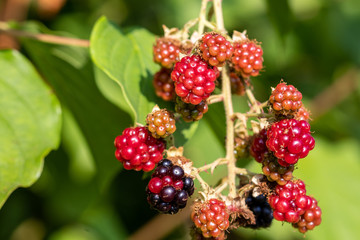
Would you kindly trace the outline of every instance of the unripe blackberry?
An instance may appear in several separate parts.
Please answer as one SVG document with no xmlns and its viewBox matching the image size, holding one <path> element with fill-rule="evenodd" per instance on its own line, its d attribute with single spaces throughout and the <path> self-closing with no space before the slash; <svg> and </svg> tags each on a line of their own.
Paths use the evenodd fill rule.
<svg viewBox="0 0 360 240">
<path fill-rule="evenodd" d="M 175 88 L 174 83 L 171 78 L 171 69 L 163 68 L 161 68 L 154 76 L 153 83 L 153 87 L 154 85 L 156 95 L 166 101 L 170 101 L 174 99 L 176 95 L 175 92 Z"/>
<path fill-rule="evenodd" d="M 231 92 L 234 94 L 242 96 L 245 94 L 245 86 L 244 81 L 240 75 L 239 77 L 236 73 L 232 72 L 230 74 Z"/>
<path fill-rule="evenodd" d="M 255 76 L 259 75 L 259 71 L 263 68 L 263 56 L 262 58 L 263 52 L 261 46 L 254 41 L 247 40 L 240 42 L 234 42 L 234 52 L 231 61 L 235 70 L 241 74 L 242 76 L 246 78 L 251 76 Z"/>
<path fill-rule="evenodd" d="M 234 142 L 235 140 L 234 147 L 234 154 L 236 159 L 238 160 L 246 158 L 248 158 L 249 154 L 248 143 L 244 139 L 237 137 L 235 137 Z"/>
<path fill-rule="evenodd" d="M 224 236 L 223 233 L 228 229 L 229 225 L 229 215 L 227 212 L 226 207 L 224 202 L 217 199 L 211 199 L 206 202 L 195 204 L 193 210 L 191 214 L 191 218 L 195 225 L 198 230 L 201 230 L 203 237 L 207 238 Z"/>
<path fill-rule="evenodd" d="M 269 150 L 271 150 L 278 159 L 279 164 L 283 166 L 288 166 L 288 165 L 297 163 L 298 159 L 304 158 L 308 155 L 309 151 L 313 149 L 315 145 L 315 140 L 311 135 L 309 122 L 303 121 L 298 121 L 294 119 L 283 119 L 282 121 L 276 122 L 268 129 L 267 134 L 267 138 L 266 144 Z"/>
<path fill-rule="evenodd" d="M 199 103 L 201 104 L 195 105 L 189 104 L 182 101 L 180 97 L 176 97 L 175 111 L 178 113 L 182 116 L 185 122 L 191 122 L 200 120 L 203 116 L 208 110 L 208 106 L 207 104 L 204 100 Z"/>
<path fill-rule="evenodd" d="M 308 231 L 309 230 L 313 230 L 313 228 L 321 224 L 321 216 L 322 214 L 321 209 L 318 205 L 316 200 L 314 198 L 310 197 L 312 203 L 310 209 L 306 210 L 304 214 L 300 216 L 300 221 L 294 224 L 293 223 L 293 227 L 298 228 L 298 230 L 302 233 L 304 233 Z"/>
<path fill-rule="evenodd" d="M 165 138 L 170 135 L 174 133 L 176 129 L 174 115 L 165 109 L 161 109 L 148 114 L 148 115 L 146 119 L 147 127 L 152 136 L 156 138 Z"/>
<path fill-rule="evenodd" d="M 268 153 L 269 151 L 266 145 L 267 137 L 267 131 L 266 129 L 262 129 L 258 134 L 254 135 L 254 137 L 251 143 L 250 149 L 250 153 L 254 158 L 257 162 L 261 163 L 263 161 L 264 157 L 264 155 Z"/>
<path fill-rule="evenodd" d="M 185 175 L 183 168 L 179 166 L 174 164 L 168 159 L 164 159 L 160 161 L 157 167 L 152 175 L 147 187 L 147 200 L 150 206 L 162 213 L 170 214 L 174 214 L 186 206 L 188 198 L 193 194 L 194 190 L 194 183 L 192 178 Z"/>
<path fill-rule="evenodd" d="M 215 81 L 217 77 L 217 67 L 209 67 L 205 61 L 201 60 L 199 56 L 194 55 L 192 56 L 187 56 L 181 59 L 181 61 L 176 63 L 174 69 L 171 74 L 171 78 L 175 83 L 175 91 L 178 96 L 181 97 L 182 101 L 186 103 L 190 103 L 194 105 L 197 105 L 201 103 L 201 101 L 207 99 L 210 95 L 215 89 Z"/>
<path fill-rule="evenodd" d="M 230 59 L 232 55 L 234 50 L 232 45 L 228 40 L 227 42 L 226 38 L 221 35 L 217 33 L 208 33 L 203 35 L 199 48 L 200 52 L 200 56 L 210 65 L 213 66 L 220 67 L 224 65 L 225 61 Z"/>
<path fill-rule="evenodd" d="M 124 168 L 128 170 L 133 169 L 137 171 L 142 170 L 146 172 L 153 170 L 156 164 L 162 159 L 162 155 L 165 148 L 165 144 L 163 140 L 157 139 L 151 136 L 148 130 L 144 127 L 136 127 L 134 128 L 128 128 L 123 131 L 122 135 L 116 137 L 114 143 L 116 148 L 115 155 L 118 160 L 123 163 Z"/>
<path fill-rule="evenodd" d="M 262 171 L 269 181 L 275 181 L 280 185 L 284 185 L 290 180 L 293 178 L 294 165 L 290 165 L 286 167 L 283 166 L 279 164 L 277 158 L 272 155 L 274 154 L 271 153 L 267 153 L 262 163 L 263 167 L 262 166 Z"/>
<path fill-rule="evenodd" d="M 290 223 L 296 223 L 300 221 L 300 217 L 312 206 L 312 201 L 311 197 L 307 196 L 304 182 L 300 180 L 294 181 L 289 181 L 283 186 L 277 185 L 273 194 L 269 198 L 269 203 L 273 210 L 273 215 L 276 220 L 281 221 L 286 221 Z"/>
<path fill-rule="evenodd" d="M 284 115 L 293 114 L 299 110 L 301 108 L 302 104 L 302 94 L 292 85 L 287 85 L 286 83 L 282 82 L 276 86 L 276 87 L 272 92 L 272 93 L 269 99 L 269 102 L 273 110 L 277 113 Z"/>
<path fill-rule="evenodd" d="M 295 119 L 299 121 L 304 120 L 304 121 L 308 121 L 311 120 L 310 117 L 310 113 L 306 108 L 302 106 L 297 112 L 295 116 Z"/>
<path fill-rule="evenodd" d="M 255 217 L 256 223 L 254 224 L 247 225 L 244 227 L 249 227 L 254 229 L 271 227 L 269 226 L 271 225 L 273 218 L 273 212 L 267 200 L 266 196 L 261 194 L 256 197 L 253 197 L 251 193 L 246 199 L 245 202 L 248 207 L 253 213 Z"/>
<path fill-rule="evenodd" d="M 153 47 L 153 58 L 154 62 L 160 64 L 162 67 L 167 68 L 172 68 L 175 63 L 175 62 L 179 61 L 180 45 L 181 45 L 179 41 L 175 39 L 167 38 L 160 38 L 156 40 L 156 44 Z"/>
</svg>

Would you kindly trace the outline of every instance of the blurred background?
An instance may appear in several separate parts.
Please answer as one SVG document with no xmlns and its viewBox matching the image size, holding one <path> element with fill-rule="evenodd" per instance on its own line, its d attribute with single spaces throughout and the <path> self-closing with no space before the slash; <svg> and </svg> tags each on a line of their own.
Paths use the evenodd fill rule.
<svg viewBox="0 0 360 240">
<path fill-rule="evenodd" d="M 64 114 L 61 146 L 46 157 L 44 169 L 40 178 L 31 188 L 21 188 L 12 193 L 0 212 L 0 239 L 50 239 L 54 240 L 85 239 L 189 239 L 189 208 L 174 216 L 160 216 L 148 207 L 144 190 L 147 184 L 141 173 L 133 171 L 122 171 L 114 156 L 113 140 L 123 129 L 132 125 L 131 116 L 111 103 L 101 94 L 95 84 L 93 68 L 87 48 L 68 48 L 31 41 L 21 41 L 0 32 L 0 49 L 17 48 L 29 58 L 43 77 L 54 89 L 62 105 Z M 317 145 L 307 158 L 300 160 L 294 175 L 306 182 L 308 192 L 318 200 L 323 212 L 323 223 L 313 231 L 306 234 L 306 239 L 359 239 L 360 185 L 360 0 L 251 0 L 223 0 L 225 26 L 229 32 L 247 30 L 248 36 L 263 43 L 265 71 L 253 81 L 255 97 L 264 102 L 269 96 L 271 86 L 275 86 L 282 79 L 298 88 L 303 94 L 305 106 L 312 112 L 312 128 Z M 103 14 L 122 28 L 142 27 L 157 35 L 162 35 L 162 24 L 180 28 L 189 20 L 198 17 L 201 1 L 166 0 L 24 0 L 0 0 L 0 21 L 36 21 L 28 28 L 36 28 L 49 33 L 85 39 L 89 39 L 93 25 Z M 221 104 L 210 105 L 208 117 L 200 123 L 194 135 L 185 145 L 185 154 L 199 166 L 224 155 L 223 141 L 225 130 L 217 114 L 221 109 Z M 289 225 L 274 221 L 270 229 L 256 231 L 242 228 L 229 234 L 229 239 L 303 239 L 303 235 L 299 233 Z M 235 109 L 245 110 L 246 100 L 242 97 L 234 97 Z M 218 168 L 213 179 L 210 174 L 204 174 L 205 178 L 214 184 L 217 177 L 225 173 L 224 168 Z M 242 165 L 259 172 L 261 167 L 251 160 Z"/>
</svg>

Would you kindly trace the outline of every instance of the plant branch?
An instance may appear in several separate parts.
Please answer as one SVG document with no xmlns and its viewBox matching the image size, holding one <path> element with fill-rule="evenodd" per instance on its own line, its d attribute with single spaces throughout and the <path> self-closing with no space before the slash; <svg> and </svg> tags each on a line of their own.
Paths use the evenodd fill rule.
<svg viewBox="0 0 360 240">
<path fill-rule="evenodd" d="M 89 47 L 89 40 L 80 39 L 74 38 L 63 37 L 54 35 L 44 34 L 36 34 L 24 31 L 17 30 L 11 29 L 10 28 L 6 22 L 0 22 L 0 32 L 2 32 L 11 35 L 15 37 L 22 37 L 27 38 L 34 39 L 38 41 L 54 44 L 64 45 L 68 45 L 82 47 Z"/>
<path fill-rule="evenodd" d="M 249 87 L 247 87 L 245 93 L 246 91 L 246 94 L 250 102 L 256 113 L 260 114 L 261 112 L 261 110 L 259 106 L 258 102 L 253 94 L 253 93 Z"/>
<path fill-rule="evenodd" d="M 207 104 L 210 104 L 208 105 L 215 103 L 223 101 L 223 95 L 221 94 L 217 95 L 211 95 L 207 100 Z"/>
<path fill-rule="evenodd" d="M 229 161 L 225 158 L 220 158 L 211 163 L 203 166 L 197 169 L 199 173 L 200 172 L 207 171 L 209 169 L 211 169 L 211 173 L 213 173 L 214 170 L 217 166 L 227 164 L 228 162 Z"/>
<path fill-rule="evenodd" d="M 199 182 L 201 186 L 201 187 L 206 193 L 209 192 L 210 187 L 209 186 L 202 178 L 199 174 L 199 170 L 195 168 L 193 168 L 192 174 Z"/>
<path fill-rule="evenodd" d="M 201 7 L 199 17 L 198 32 L 200 36 L 203 34 L 206 20 L 206 9 L 208 1 L 209 0 L 202 0 L 201 5 Z"/>
<path fill-rule="evenodd" d="M 222 8 L 222 0 L 213 0 L 215 16 L 217 25 L 217 29 L 221 32 L 219 33 L 226 33 L 226 31 L 224 27 L 223 13 Z"/>
</svg>

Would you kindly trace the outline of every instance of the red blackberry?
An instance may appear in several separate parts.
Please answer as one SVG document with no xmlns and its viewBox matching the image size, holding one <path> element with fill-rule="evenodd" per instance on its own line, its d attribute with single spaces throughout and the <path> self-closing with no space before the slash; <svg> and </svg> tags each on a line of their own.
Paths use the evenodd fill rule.
<svg viewBox="0 0 360 240">
<path fill-rule="evenodd" d="M 267 134 L 268 138 L 266 142 L 268 149 L 274 152 L 274 154 L 278 159 L 279 164 L 283 166 L 288 166 L 289 164 L 293 164 L 297 163 L 298 159 L 306 157 L 308 155 L 309 151 L 313 149 L 315 145 L 315 141 L 310 132 L 310 126 L 308 122 L 304 121 L 298 121 L 294 119 L 284 119 L 280 121 L 275 123 L 268 129 Z"/>
<path fill-rule="evenodd" d="M 172 68 L 175 63 L 175 62 L 179 61 L 180 45 L 181 45 L 179 41 L 175 39 L 167 38 L 160 38 L 156 40 L 156 44 L 153 47 L 153 58 L 154 62 L 159 64 L 163 67 L 168 68 Z"/>
<path fill-rule="evenodd" d="M 168 159 L 164 159 L 160 161 L 151 178 L 147 187 L 147 200 L 150 205 L 155 209 L 162 213 L 170 214 L 174 214 L 186 206 L 188 198 L 193 194 L 194 190 L 194 183 L 192 178 L 186 176 L 181 166 L 175 165 Z"/>
<path fill-rule="evenodd" d="M 248 207 L 253 213 L 255 217 L 256 223 L 254 224 L 247 225 L 244 227 L 249 227 L 254 229 L 271 227 L 269 226 L 271 225 L 273 218 L 273 212 L 267 200 L 266 196 L 261 194 L 256 197 L 253 197 L 251 193 L 246 199 L 245 202 Z"/>
<path fill-rule="evenodd" d="M 237 75 L 236 73 L 232 72 L 231 71 L 230 76 L 231 90 L 233 94 L 239 95 L 242 96 L 245 94 L 245 85 L 243 80 L 242 77 Z"/>
<path fill-rule="evenodd" d="M 295 119 L 299 121 L 303 120 L 306 121 L 312 120 L 310 118 L 310 113 L 306 108 L 302 106 L 298 111 L 295 116 Z"/>
<path fill-rule="evenodd" d="M 154 85 L 156 95 L 166 101 L 170 101 L 174 99 L 176 95 L 175 92 L 175 88 L 174 83 L 171 78 L 171 69 L 163 68 L 162 68 L 154 75 L 153 83 L 153 87 Z"/>
<path fill-rule="evenodd" d="M 310 209 L 306 210 L 304 214 L 300 216 L 300 221 L 294 224 L 293 223 L 293 227 L 298 228 L 301 233 L 305 233 L 306 231 L 311 230 L 315 227 L 321 224 L 321 217 L 322 213 L 320 208 L 317 203 L 317 202 L 314 198 L 310 197 L 312 203 Z"/>
<path fill-rule="evenodd" d="M 275 189 L 275 193 L 271 194 L 269 198 L 269 203 L 273 210 L 273 215 L 276 220 L 281 221 L 286 221 L 292 223 L 296 223 L 300 221 L 300 216 L 302 215 L 311 207 L 312 203 L 311 197 L 307 196 L 304 182 L 300 180 L 294 181 L 289 181 L 283 186 L 277 185 Z"/>
<path fill-rule="evenodd" d="M 207 63 L 200 59 L 200 57 L 196 55 L 191 56 L 187 56 L 181 59 L 181 61 L 176 63 L 174 69 L 171 74 L 171 78 L 175 83 L 175 91 L 178 96 L 181 97 L 182 101 L 186 103 L 190 103 L 194 105 L 197 105 L 201 103 L 201 101 L 207 99 L 214 90 L 215 89 L 215 85 L 214 81 L 216 80 L 217 71 L 217 67 L 208 67 Z"/>
<path fill-rule="evenodd" d="M 234 42 L 234 52 L 231 61 L 235 70 L 240 73 L 244 77 L 246 78 L 251 76 L 255 76 L 259 75 L 259 71 L 262 69 L 263 65 L 263 56 L 262 58 L 263 52 L 261 46 L 254 41 L 247 40 L 242 42 Z"/>
<path fill-rule="evenodd" d="M 204 100 L 199 103 L 201 104 L 196 105 L 188 104 L 183 102 L 180 97 L 176 97 L 175 111 L 178 113 L 182 116 L 185 122 L 191 122 L 200 120 L 203 116 L 208 110 L 208 106 L 206 102 Z"/>
<path fill-rule="evenodd" d="M 165 109 L 161 109 L 147 115 L 146 121 L 149 132 L 151 132 L 152 136 L 156 138 L 165 138 L 170 135 L 174 133 L 176 129 L 174 115 Z"/>
<path fill-rule="evenodd" d="M 257 135 L 255 135 L 252 141 L 250 148 L 250 153 L 254 158 L 257 162 L 261 163 L 263 161 L 264 157 L 265 154 L 269 151 L 266 145 L 267 137 L 267 133 L 266 129 L 262 129 Z"/>
<path fill-rule="evenodd" d="M 233 53 L 233 48 L 232 44 L 228 41 L 227 42 L 226 38 L 219 34 L 215 33 L 208 33 L 203 35 L 199 48 L 201 57 L 206 61 L 209 65 L 218 67 L 222 66 L 226 62 L 225 61 L 230 59 Z"/>
<path fill-rule="evenodd" d="M 153 170 L 156 164 L 162 159 L 162 155 L 165 148 L 165 144 L 163 140 L 160 140 L 153 138 L 145 127 L 137 127 L 133 128 L 127 128 L 123 131 L 122 135 L 116 137 L 114 143 L 116 148 L 115 155 L 118 160 L 123 163 L 124 168 L 128 170 L 133 169 L 137 171 L 142 170 L 146 172 Z"/>
<path fill-rule="evenodd" d="M 292 85 L 287 85 L 286 83 L 282 82 L 280 82 L 272 92 L 271 97 L 270 95 L 269 101 L 273 110 L 276 112 L 274 113 L 280 113 L 285 115 L 287 114 L 296 112 L 301 108 L 302 104 L 301 100 L 302 98 L 302 94 Z"/>
<path fill-rule="evenodd" d="M 211 199 L 206 202 L 195 204 L 193 210 L 191 214 L 191 218 L 195 225 L 195 227 L 201 230 L 203 237 L 208 238 L 214 237 L 220 239 L 225 239 L 225 236 L 224 232 L 228 229 L 229 225 L 229 215 L 227 212 L 226 207 L 224 202 L 217 199 Z M 223 236 L 224 238 L 219 238 Z"/>
<path fill-rule="evenodd" d="M 264 159 L 262 163 L 263 164 L 262 171 L 269 181 L 276 181 L 278 185 L 284 185 L 290 180 L 293 178 L 294 165 L 290 165 L 286 167 L 283 166 L 279 164 L 277 158 L 273 156 L 273 154 L 272 153 L 268 153 Z"/>
</svg>

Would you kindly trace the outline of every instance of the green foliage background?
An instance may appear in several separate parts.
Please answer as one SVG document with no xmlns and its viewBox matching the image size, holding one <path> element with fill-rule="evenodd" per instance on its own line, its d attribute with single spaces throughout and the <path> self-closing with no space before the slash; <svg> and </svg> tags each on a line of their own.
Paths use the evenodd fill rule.
<svg viewBox="0 0 360 240">
<path fill-rule="evenodd" d="M 143 123 L 146 115 L 155 103 L 165 107 L 172 107 L 156 97 L 151 86 L 152 75 L 160 68 L 152 62 L 151 47 L 156 35 L 162 35 L 162 24 L 172 27 L 181 27 L 186 21 L 197 17 L 201 1 L 131 0 L 91 0 L 87 1 L 69 0 L 61 12 L 52 19 L 43 20 L 33 10 L 29 14 L 29 22 L 17 27 L 28 31 L 91 39 L 91 49 L 47 44 L 27 39 L 21 39 L 21 52 L 0 51 L 0 67 L 2 74 L 0 78 L 0 119 L 10 114 L 3 107 L 23 99 L 2 88 L 9 78 L 24 80 L 16 88 L 26 90 L 22 95 L 39 113 L 38 122 L 27 116 L 26 106 L 14 106 L 19 113 L 8 121 L 20 120 L 31 126 L 34 132 L 29 132 L 24 125 L 20 130 L 28 133 L 25 139 L 17 136 L 16 141 L 27 140 L 21 143 L 36 146 L 19 163 L 27 174 L 19 174 L 19 169 L 4 168 L 5 164 L 10 162 L 8 150 L 21 144 L 10 145 L 5 127 L 0 127 L 0 164 L 0 193 L 3 200 L 10 192 L 6 188 L 10 178 L 18 174 L 24 180 L 9 188 L 27 186 L 40 176 L 37 182 L 29 188 L 20 188 L 13 192 L 0 210 L 0 239 L 27 239 L 23 236 L 29 229 L 46 239 L 125 239 L 157 215 L 146 203 L 144 190 L 147 183 L 140 172 L 124 171 L 114 157 L 113 139 L 135 121 Z M 300 161 L 295 175 L 307 183 L 308 192 L 317 198 L 323 211 L 323 221 L 321 225 L 306 235 L 306 239 L 358 239 L 360 235 L 358 226 L 360 173 L 360 68 L 360 2 L 355 0 L 342 1 L 330 0 L 255 0 L 249 1 L 223 0 L 225 24 L 229 32 L 246 29 L 250 38 L 256 38 L 263 46 L 265 71 L 253 80 L 256 97 L 263 102 L 268 98 L 271 86 L 275 86 L 281 78 L 297 87 L 303 94 L 305 103 L 321 111 L 324 106 L 312 100 L 349 71 L 353 72 L 353 90 L 346 94 L 341 102 L 331 106 L 330 110 L 315 118 L 311 123 L 317 145 L 307 158 Z M 225 131 L 222 104 L 218 103 L 210 106 L 208 114 L 198 125 L 179 124 L 176 145 L 184 145 L 186 154 L 198 167 L 224 155 L 224 143 Z M 275 221 L 271 229 L 258 231 L 241 229 L 231 234 L 230 239 L 303 239 L 302 235 L 289 226 Z M 163 239 L 188 239 L 188 225 L 185 223 Z M 245 110 L 247 105 L 245 97 L 234 97 L 234 105 L 237 110 Z M 216 183 L 216 177 L 225 172 L 221 167 L 214 176 L 203 174 L 210 183 Z M 33 99 L 34 92 L 45 94 L 43 101 Z M 258 164 L 245 162 L 254 171 L 261 171 Z M 333 92 L 334 100 L 340 95 L 344 86 L 340 84 L 339 90 Z M 57 145 L 61 138 L 59 147 L 47 155 L 42 166 L 42 157 Z M 39 83 L 33 91 L 26 84 Z M 17 75 L 30 72 L 25 78 Z"/>
</svg>

